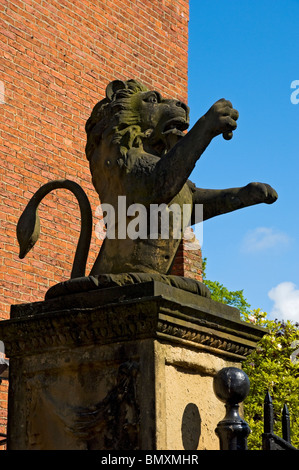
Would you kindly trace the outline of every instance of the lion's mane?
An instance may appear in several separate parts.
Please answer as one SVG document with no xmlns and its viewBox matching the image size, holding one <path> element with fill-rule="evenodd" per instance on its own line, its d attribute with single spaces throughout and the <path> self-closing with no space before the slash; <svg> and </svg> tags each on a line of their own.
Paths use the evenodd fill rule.
<svg viewBox="0 0 299 470">
<path fill-rule="evenodd" d="M 135 80 L 128 80 L 122 83 L 122 87 L 118 88 L 114 84 L 115 89 L 107 93 L 106 97 L 95 105 L 85 127 L 87 137 L 87 141 L 85 150 L 87 159 L 90 160 L 93 153 L 102 139 L 108 138 L 110 136 L 112 144 L 118 145 L 122 157 L 125 161 L 128 150 L 134 147 L 138 148 L 142 146 L 142 141 L 148 137 L 146 133 L 142 132 L 139 113 L 133 109 L 131 105 L 131 97 L 136 93 L 149 91 L 147 87 Z M 124 89 L 123 84 L 126 84 Z"/>
</svg>

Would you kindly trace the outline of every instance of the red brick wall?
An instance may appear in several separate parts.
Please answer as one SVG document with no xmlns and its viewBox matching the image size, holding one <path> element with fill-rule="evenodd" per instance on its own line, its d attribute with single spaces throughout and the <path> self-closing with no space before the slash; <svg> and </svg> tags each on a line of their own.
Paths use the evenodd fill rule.
<svg viewBox="0 0 299 470">
<path fill-rule="evenodd" d="M 185 277 L 194 279 L 198 281 L 202 281 L 202 253 L 200 249 L 190 249 L 189 245 L 187 241 L 183 239 L 180 244 L 175 260 L 173 265 L 171 274 Z"/>
<path fill-rule="evenodd" d="M 0 136 L 0 194 L 1 198 L 0 215 L 0 319 L 8 318 L 10 304 L 42 300 L 47 289 L 53 284 L 69 278 L 80 222 L 78 205 L 72 194 L 62 189 L 48 195 L 40 207 L 41 237 L 37 244 L 24 260 L 19 260 L 17 239 L 15 234 L 17 221 L 30 197 L 46 181 L 58 178 L 68 178 L 80 183 L 89 196 L 94 212 L 99 202 L 91 184 L 88 166 L 84 153 L 85 141 L 84 125 L 94 104 L 102 98 L 106 84 L 113 79 L 136 78 L 166 95 L 187 101 L 188 6 L 188 0 L 47 0 L 2 0 L 1 7 L 0 39 L 1 43 L 0 86 L 4 85 L 4 97 L 0 106 L 1 119 Z M 88 267 L 92 265 L 100 244 L 94 234 Z"/>
<path fill-rule="evenodd" d="M 78 205 L 72 194 L 66 191 L 58 190 L 48 195 L 40 207 L 41 237 L 37 244 L 24 260 L 18 259 L 18 245 L 16 237 L 16 224 L 29 199 L 41 185 L 51 179 L 68 178 L 78 182 L 87 192 L 94 213 L 99 201 L 92 186 L 85 152 L 85 123 L 93 106 L 103 97 L 106 84 L 113 79 L 135 78 L 171 97 L 187 102 L 188 0 L 46 0 L 1 0 L 0 37 L 1 60 L 0 65 L 0 199 L 0 319 L 8 318 L 11 304 L 41 300 L 50 286 L 69 277 L 78 236 L 80 221 Z M 5 432 L 6 418 L 7 381 L 0 384 L 0 432 Z M 94 234 L 88 264 L 90 269 L 101 244 Z"/>
</svg>

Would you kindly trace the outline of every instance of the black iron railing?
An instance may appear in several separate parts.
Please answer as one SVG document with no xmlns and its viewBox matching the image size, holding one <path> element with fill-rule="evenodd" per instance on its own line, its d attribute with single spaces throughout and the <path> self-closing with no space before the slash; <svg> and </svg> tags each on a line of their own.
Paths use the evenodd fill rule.
<svg viewBox="0 0 299 470">
<path fill-rule="evenodd" d="M 263 450 L 298 450 L 291 445 L 290 428 L 290 417 L 288 409 L 285 403 L 282 414 L 282 438 L 276 435 L 273 430 L 274 426 L 274 413 L 272 399 L 268 391 L 264 402 L 264 432 L 262 436 L 262 442 Z"/>
<path fill-rule="evenodd" d="M 223 420 L 218 423 L 215 431 L 219 439 L 220 445 L 220 450 L 247 450 L 247 438 L 250 432 L 250 429 L 248 425 L 239 415 L 239 404 L 245 399 L 249 392 L 250 384 L 248 377 L 242 370 L 234 367 L 229 367 L 220 370 L 214 378 L 214 391 L 218 399 L 225 403 L 226 414 Z"/>
<path fill-rule="evenodd" d="M 250 432 L 249 425 L 239 416 L 239 403 L 243 402 L 250 391 L 250 383 L 246 374 L 240 369 L 232 367 L 228 367 L 219 371 L 214 378 L 214 391 L 217 397 L 225 403 L 226 410 L 226 414 L 223 420 L 218 423 L 215 431 L 219 439 L 220 446 L 220 450 L 247 450 L 247 438 Z M 282 415 L 282 438 L 276 435 L 273 430 L 274 426 L 274 413 L 272 399 L 268 391 L 264 403 L 264 432 L 262 436 L 262 450 L 299 450 L 291 444 L 290 429 L 290 417 L 288 409 L 284 404 Z"/>
</svg>

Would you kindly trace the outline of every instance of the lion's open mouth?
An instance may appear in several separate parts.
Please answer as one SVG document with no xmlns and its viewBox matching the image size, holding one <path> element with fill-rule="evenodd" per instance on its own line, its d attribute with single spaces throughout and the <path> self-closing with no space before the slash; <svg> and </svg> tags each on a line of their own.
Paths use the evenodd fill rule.
<svg viewBox="0 0 299 470">
<path fill-rule="evenodd" d="M 184 119 L 175 118 L 168 121 L 165 125 L 162 133 L 163 135 L 168 134 L 174 134 L 182 136 L 184 136 L 184 132 L 188 127 L 188 122 Z"/>
</svg>

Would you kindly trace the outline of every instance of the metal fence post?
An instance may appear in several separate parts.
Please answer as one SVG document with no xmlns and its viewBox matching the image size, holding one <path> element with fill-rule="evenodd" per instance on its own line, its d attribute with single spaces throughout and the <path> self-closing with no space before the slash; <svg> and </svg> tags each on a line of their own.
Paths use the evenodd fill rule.
<svg viewBox="0 0 299 470">
<path fill-rule="evenodd" d="M 262 446 L 263 450 L 299 450 L 291 444 L 290 427 L 290 417 L 288 408 L 285 403 L 282 414 L 282 433 L 283 437 L 281 438 L 274 433 L 274 411 L 272 399 L 268 391 L 266 394 L 264 402 L 264 432 L 262 435 Z"/>
<path fill-rule="evenodd" d="M 247 375 L 240 369 L 233 367 L 228 367 L 220 370 L 216 375 L 213 382 L 214 391 L 218 399 L 225 403 L 226 411 L 226 415 L 223 420 L 219 422 L 215 430 L 220 442 L 220 450 L 247 450 L 247 438 L 250 433 L 250 429 L 247 423 L 239 416 L 239 403 L 243 402 L 249 393 L 250 383 Z"/>
</svg>

